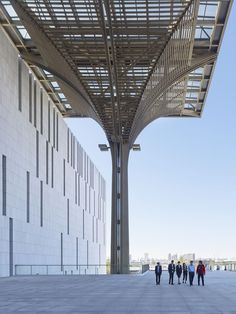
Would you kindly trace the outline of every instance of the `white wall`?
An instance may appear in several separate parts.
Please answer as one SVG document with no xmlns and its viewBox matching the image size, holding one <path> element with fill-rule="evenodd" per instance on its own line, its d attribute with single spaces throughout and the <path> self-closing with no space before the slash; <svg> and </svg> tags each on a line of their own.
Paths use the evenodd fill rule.
<svg viewBox="0 0 236 314">
<path fill-rule="evenodd" d="M 0 29 L 0 276 L 8 276 L 10 267 L 10 236 L 9 223 L 11 217 L 13 224 L 13 265 L 20 264 L 61 264 L 61 232 L 63 236 L 63 264 L 77 264 L 76 242 L 78 241 L 78 264 L 105 264 L 105 183 L 102 177 L 64 122 L 62 116 L 38 81 L 34 76 L 32 82 L 32 123 L 29 119 L 30 111 L 30 103 L 29 98 L 30 92 L 29 83 L 30 69 L 19 57 L 16 49 L 7 37 L 2 29 Z M 29 189 L 29 222 L 27 222 L 27 170 L 29 174 L 30 180 Z M 46 145 L 48 145 L 48 184 L 46 180 Z M 3 156 L 6 156 L 6 179 L 4 184 Z M 37 161 L 36 134 L 38 130 L 38 150 L 38 178 L 37 175 Z M 65 196 L 64 194 L 63 163 L 65 159 Z M 19 110 L 19 91 L 21 91 L 21 97 L 22 111 Z M 3 203 L 4 193 L 6 198 L 6 213 L 4 213 Z M 64 271 L 76 271 L 76 268 L 65 267 Z M 48 119 L 48 105 L 50 109 L 50 131 Z M 43 187 L 43 194 L 41 199 L 40 188 L 41 183 Z M 56 119 L 58 115 L 58 131 L 57 133 Z M 6 194 L 2 187 L 6 184 Z M 68 201 L 69 203 L 69 220 L 68 217 Z M 21 62 L 21 70 L 19 70 L 19 62 Z M 52 150 L 53 152 L 53 167 L 52 164 Z M 34 87 L 36 83 L 36 97 Z M 55 121 L 53 117 L 53 110 L 55 114 Z M 74 190 L 77 184 L 77 191 Z M 41 121 L 43 122 L 41 131 Z M 60 266 L 56 269 L 60 271 Z"/>
</svg>

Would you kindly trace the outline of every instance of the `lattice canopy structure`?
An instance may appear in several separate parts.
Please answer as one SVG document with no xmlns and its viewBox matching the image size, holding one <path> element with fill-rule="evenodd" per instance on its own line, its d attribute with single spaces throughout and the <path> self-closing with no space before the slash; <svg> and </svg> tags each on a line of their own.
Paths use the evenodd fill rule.
<svg viewBox="0 0 236 314">
<path fill-rule="evenodd" d="M 0 23 L 17 47 L 20 55 L 31 67 L 53 98 L 59 109 L 65 117 L 90 117 L 99 123 L 106 133 L 112 157 L 112 212 L 111 235 L 111 273 L 129 273 L 129 229 L 128 206 L 128 164 L 129 152 L 141 131 L 150 123 L 159 117 L 200 117 L 201 115 L 232 2 L 231 0 L 67 0 L 15 0 L 9 1 L 1 0 L 0 5 Z"/>
<path fill-rule="evenodd" d="M 23 0 L 21 1 L 1 1 L 1 24 L 16 42 L 23 58 L 45 70 L 43 74 L 48 77 L 52 90 L 59 94 L 60 109 L 65 116 L 92 117 L 103 127 L 108 139 L 113 141 L 120 140 L 132 142 L 147 124 L 159 117 L 174 116 L 186 116 L 197 117 L 201 115 L 206 94 L 227 18 L 231 2 L 224 0 L 205 1 L 193 0 L 76 0 L 57 1 L 53 0 Z"/>
</svg>

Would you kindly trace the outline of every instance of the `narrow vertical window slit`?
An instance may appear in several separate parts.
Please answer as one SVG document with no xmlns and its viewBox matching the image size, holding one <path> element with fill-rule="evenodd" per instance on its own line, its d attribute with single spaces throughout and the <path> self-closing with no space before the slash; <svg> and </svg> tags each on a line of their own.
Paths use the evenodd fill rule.
<svg viewBox="0 0 236 314">
<path fill-rule="evenodd" d="M 6 156 L 4 155 L 2 155 L 2 215 L 5 216 L 6 216 L 7 210 L 7 177 L 7 163 Z"/>
</svg>

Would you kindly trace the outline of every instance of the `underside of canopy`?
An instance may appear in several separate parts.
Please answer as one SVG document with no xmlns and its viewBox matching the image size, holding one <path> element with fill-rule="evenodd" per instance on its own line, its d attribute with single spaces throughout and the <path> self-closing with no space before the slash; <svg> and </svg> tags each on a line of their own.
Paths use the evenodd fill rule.
<svg viewBox="0 0 236 314">
<path fill-rule="evenodd" d="M 204 1 L 194 0 L 101 0 L 72 1 L 28 0 L 14 1 L 0 1 L 0 22 L 19 50 L 20 54 L 31 66 L 50 92 L 62 113 L 65 117 L 90 117 L 97 121 L 103 128 L 109 141 L 116 142 L 128 142 L 131 146 L 140 132 L 151 122 L 160 117 L 197 117 L 201 115 L 230 9 L 231 1 L 225 0 Z"/>
</svg>

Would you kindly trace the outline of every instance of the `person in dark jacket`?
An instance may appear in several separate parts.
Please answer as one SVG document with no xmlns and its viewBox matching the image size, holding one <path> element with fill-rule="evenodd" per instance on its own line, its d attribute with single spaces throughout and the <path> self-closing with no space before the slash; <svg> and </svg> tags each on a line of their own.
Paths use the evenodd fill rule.
<svg viewBox="0 0 236 314">
<path fill-rule="evenodd" d="M 174 261 L 173 259 L 169 265 L 168 264 L 169 279 L 169 284 L 173 284 L 172 285 L 174 284 L 173 281 L 175 270 L 175 266 Z"/>
<path fill-rule="evenodd" d="M 181 284 L 180 279 L 180 278 L 182 274 L 182 264 L 181 266 L 180 262 L 179 260 L 176 266 L 176 274 L 178 278 L 178 284 Z"/>
<path fill-rule="evenodd" d="M 203 261 L 199 261 L 199 263 L 197 267 L 196 272 L 198 276 L 198 285 L 200 285 L 200 277 L 201 279 L 203 287 L 204 285 L 204 281 L 205 271 L 205 267 L 203 263 L 201 262 Z"/>
<path fill-rule="evenodd" d="M 158 261 L 157 264 L 155 267 L 156 282 L 156 285 L 160 285 L 160 281 L 162 272 L 162 267 Z"/>
<path fill-rule="evenodd" d="M 183 263 L 182 269 L 183 271 L 183 283 L 185 283 L 186 285 L 187 279 L 188 269 L 186 263 Z"/>
</svg>

